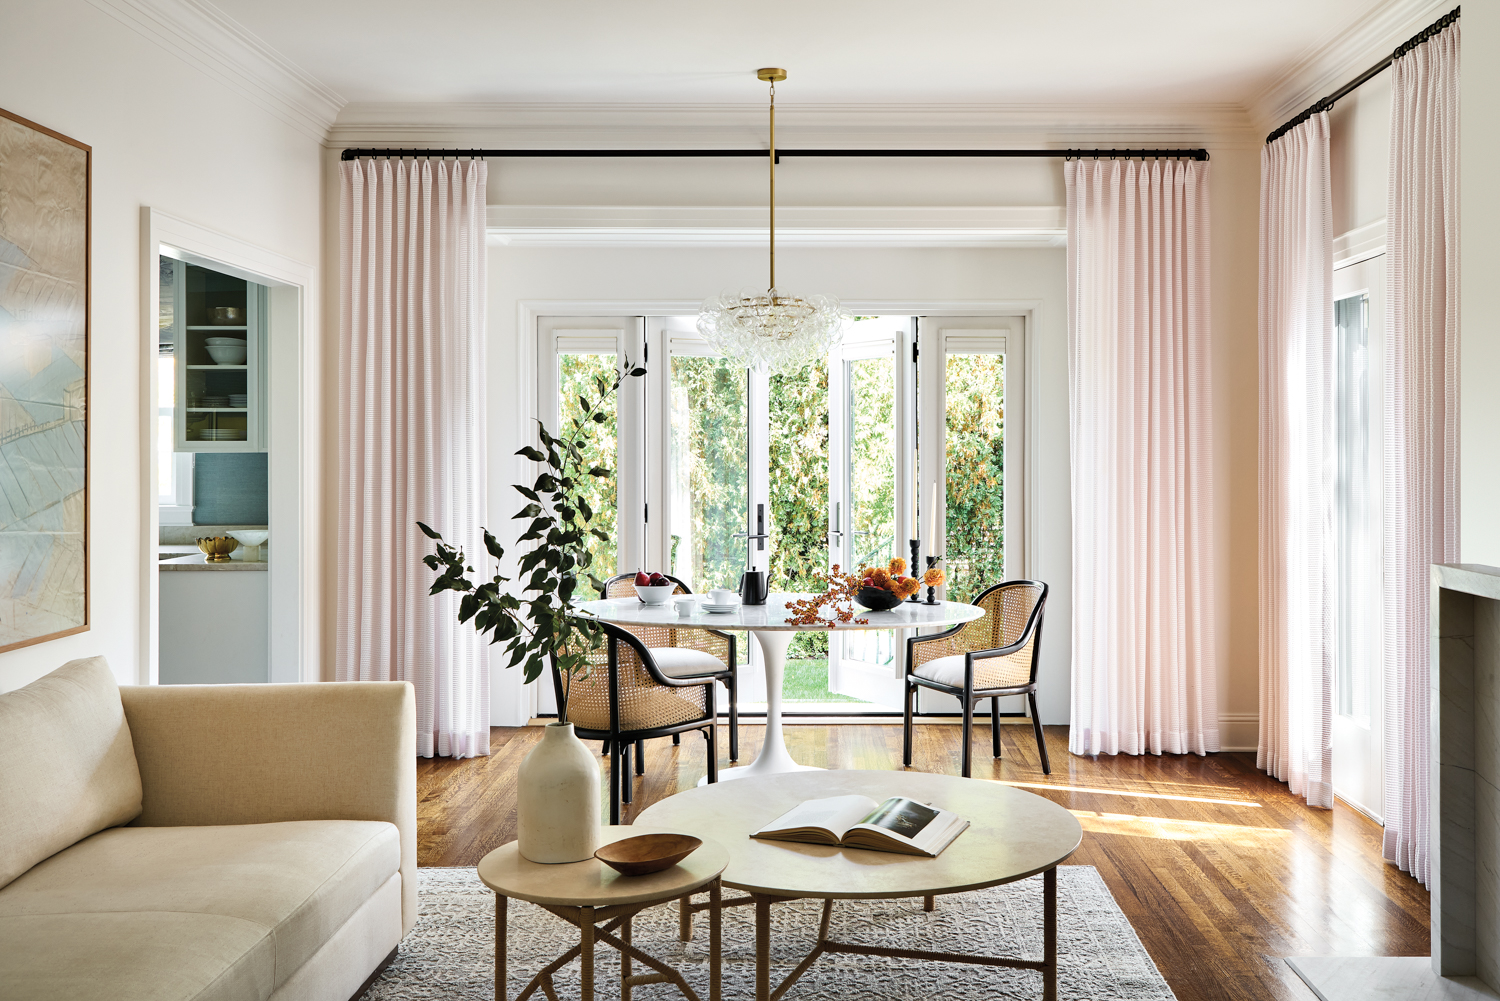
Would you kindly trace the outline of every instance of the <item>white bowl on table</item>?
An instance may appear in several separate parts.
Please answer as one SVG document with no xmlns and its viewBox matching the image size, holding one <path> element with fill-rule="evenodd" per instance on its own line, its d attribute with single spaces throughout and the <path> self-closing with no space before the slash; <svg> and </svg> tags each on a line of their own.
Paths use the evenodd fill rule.
<svg viewBox="0 0 1500 1001">
<path fill-rule="evenodd" d="M 642 602 L 648 605 L 660 605 L 666 603 L 671 597 L 675 591 L 677 585 L 669 583 L 664 585 L 650 586 L 644 586 L 636 585 L 635 589 L 638 596 Z"/>
</svg>

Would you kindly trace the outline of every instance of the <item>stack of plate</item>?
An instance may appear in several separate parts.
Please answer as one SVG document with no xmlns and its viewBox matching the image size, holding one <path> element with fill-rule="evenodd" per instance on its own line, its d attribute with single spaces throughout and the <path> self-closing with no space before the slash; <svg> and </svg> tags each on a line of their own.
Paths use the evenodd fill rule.
<svg viewBox="0 0 1500 1001">
<path fill-rule="evenodd" d="M 204 408 L 222 408 L 230 406 L 230 398 L 227 396 L 202 396 L 198 398 L 197 406 Z"/>
<path fill-rule="evenodd" d="M 201 440 L 208 441 L 235 441 L 246 440 L 246 431 L 241 429 L 226 428 L 222 429 L 210 428 L 201 430 Z"/>
<path fill-rule="evenodd" d="M 248 400 L 247 394 L 230 394 L 228 398 L 228 405 L 237 408 L 246 408 Z"/>
<path fill-rule="evenodd" d="M 728 613 L 733 612 L 740 607 L 740 602 L 732 602 L 724 604 L 716 604 L 706 598 L 701 606 L 704 611 L 712 613 Z"/>
</svg>

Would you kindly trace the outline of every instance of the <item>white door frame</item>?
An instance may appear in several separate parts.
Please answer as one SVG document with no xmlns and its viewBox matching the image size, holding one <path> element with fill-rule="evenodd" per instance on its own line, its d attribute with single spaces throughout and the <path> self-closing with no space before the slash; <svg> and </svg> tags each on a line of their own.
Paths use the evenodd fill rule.
<svg viewBox="0 0 1500 1001">
<path fill-rule="evenodd" d="M 539 373 L 536 379 L 522 379 L 522 412 L 541 420 L 541 318 L 629 316 L 634 317 L 696 316 L 701 309 L 701 300 L 611 299 L 603 300 L 520 300 L 517 304 L 517 327 L 521 370 Z M 857 300 L 843 300 L 844 310 L 855 315 L 912 316 L 932 318 L 1009 318 L 1019 321 L 1022 337 L 1028 340 L 1034 331 L 1041 329 L 1042 299 L 945 301 L 919 300 Z M 1033 418 L 1034 404 L 1029 394 L 1024 399 L 1023 456 L 1021 462 L 1021 490 L 1014 503 L 1023 510 L 1021 537 L 1015 550 L 1022 567 L 1031 565 L 1034 544 L 1031 529 L 1032 520 L 1024 517 L 1024 509 L 1031 509 L 1036 488 L 1028 459 L 1035 452 L 1034 439 L 1039 422 Z M 1035 385 L 1035 352 L 1025 352 L 1023 367 L 1024 380 Z M 539 684 L 534 684 L 522 704 L 530 706 L 533 716 L 537 713 Z M 664 349 L 653 350 L 647 365 L 663 363 L 669 356 Z M 666 430 L 648 423 L 647 434 L 659 442 Z M 904 515 L 905 505 L 898 503 L 898 527 Z M 541 470 L 532 462 L 528 475 L 534 477 Z M 1007 507 L 1013 502 L 1007 490 Z"/>
<path fill-rule="evenodd" d="M 321 680 L 321 488 L 318 413 L 319 386 L 317 270 L 314 266 L 146 206 L 141 209 L 141 457 L 141 625 L 137 683 L 158 684 L 159 632 L 159 538 L 157 429 L 159 288 L 159 256 L 164 254 L 269 287 L 267 401 L 269 522 L 274 532 L 269 574 L 270 682 L 313 682 Z"/>
</svg>

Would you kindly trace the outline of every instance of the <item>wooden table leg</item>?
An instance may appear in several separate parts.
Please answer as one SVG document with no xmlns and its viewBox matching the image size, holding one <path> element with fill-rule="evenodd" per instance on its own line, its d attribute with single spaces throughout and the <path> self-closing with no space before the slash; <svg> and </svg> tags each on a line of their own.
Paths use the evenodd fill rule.
<svg viewBox="0 0 1500 1001">
<path fill-rule="evenodd" d="M 770 911 L 771 897 L 754 893 L 756 916 L 756 1001 L 769 1001 L 770 994 L 769 977 L 769 965 Z"/>
<path fill-rule="evenodd" d="M 692 934 L 692 895 L 688 894 L 679 899 L 679 937 L 682 942 L 690 941 Z"/>
<path fill-rule="evenodd" d="M 508 986 L 507 981 L 507 910 L 508 898 L 497 892 L 495 903 L 495 948 L 494 997 L 495 1001 L 507 1001 Z"/>
<path fill-rule="evenodd" d="M 579 925 L 581 932 L 581 1001 L 594 1001 L 594 934 L 595 930 L 594 919 L 595 907 L 587 906 L 579 909 Z"/>
<path fill-rule="evenodd" d="M 629 979 L 632 973 L 631 958 L 628 952 L 622 952 L 620 956 L 621 970 L 621 1001 L 631 1001 L 631 985 Z M 625 919 L 620 931 L 621 938 L 627 945 L 632 944 L 632 933 L 633 915 L 629 915 Z"/>
<path fill-rule="evenodd" d="M 710 926 L 710 1001 L 720 1001 L 721 991 L 721 881 L 717 876 L 710 884 L 709 889 L 710 906 L 709 910 Z"/>
<path fill-rule="evenodd" d="M 1044 944 L 1043 995 L 1044 1001 L 1056 1001 L 1057 993 L 1057 871 L 1055 866 L 1044 872 Z"/>
<path fill-rule="evenodd" d="M 924 912 L 932 912 L 935 908 L 935 895 L 926 895 L 924 898 Z"/>
</svg>

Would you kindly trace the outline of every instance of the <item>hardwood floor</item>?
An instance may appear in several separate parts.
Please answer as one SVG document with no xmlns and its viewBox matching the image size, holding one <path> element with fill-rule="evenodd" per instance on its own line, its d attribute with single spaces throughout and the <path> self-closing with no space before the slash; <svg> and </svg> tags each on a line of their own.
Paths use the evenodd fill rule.
<svg viewBox="0 0 1500 1001">
<path fill-rule="evenodd" d="M 988 758 L 989 728 L 976 725 L 974 777 L 1004 781 L 1052 799 L 1077 814 L 1085 832 L 1082 846 L 1068 863 L 1096 866 L 1176 995 L 1181 1000 L 1313 998 L 1281 957 L 1303 955 L 1428 955 L 1428 893 L 1415 880 L 1380 860 L 1381 828 L 1341 803 L 1332 811 L 1312 810 L 1255 767 L 1253 755 L 1078 758 L 1067 753 L 1065 727 L 1046 728 L 1053 775 L 1042 774 L 1030 725 L 1002 725 L 1003 759 Z M 418 761 L 419 866 L 472 866 L 492 849 L 515 838 L 515 769 L 539 737 L 537 728 L 494 728 L 490 758 Z M 900 766 L 900 725 L 789 725 L 786 743 L 797 761 L 826 767 L 888 769 Z M 678 748 L 665 738 L 647 743 L 645 776 L 636 779 L 634 802 L 624 821 L 652 803 L 696 783 L 705 771 L 703 739 L 687 734 Z M 929 723 L 916 728 L 914 769 L 958 774 L 959 726 Z M 761 742 L 763 726 L 741 725 L 741 762 L 751 761 Z"/>
</svg>

